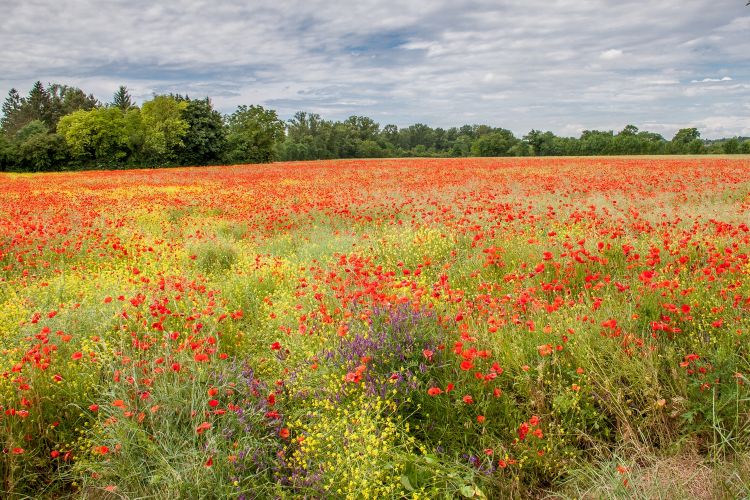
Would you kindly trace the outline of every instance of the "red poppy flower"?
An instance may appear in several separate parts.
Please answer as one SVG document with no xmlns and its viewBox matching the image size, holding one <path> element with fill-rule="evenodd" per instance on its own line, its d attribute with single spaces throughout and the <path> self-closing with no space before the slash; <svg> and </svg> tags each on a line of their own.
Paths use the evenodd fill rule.
<svg viewBox="0 0 750 500">
<path fill-rule="evenodd" d="M 521 441 L 523 441 L 526 437 L 530 429 L 529 425 L 526 421 L 519 426 L 518 432 L 518 436 Z"/>
</svg>

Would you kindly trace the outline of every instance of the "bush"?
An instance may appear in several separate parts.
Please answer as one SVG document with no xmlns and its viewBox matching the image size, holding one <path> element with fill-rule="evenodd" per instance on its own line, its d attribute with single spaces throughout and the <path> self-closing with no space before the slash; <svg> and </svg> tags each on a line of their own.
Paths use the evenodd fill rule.
<svg viewBox="0 0 750 500">
<path fill-rule="evenodd" d="M 201 242 L 192 246 L 189 250 L 195 257 L 195 263 L 198 268 L 207 273 L 225 271 L 231 268 L 237 261 L 237 252 L 233 244 L 221 239 L 215 239 Z"/>
</svg>

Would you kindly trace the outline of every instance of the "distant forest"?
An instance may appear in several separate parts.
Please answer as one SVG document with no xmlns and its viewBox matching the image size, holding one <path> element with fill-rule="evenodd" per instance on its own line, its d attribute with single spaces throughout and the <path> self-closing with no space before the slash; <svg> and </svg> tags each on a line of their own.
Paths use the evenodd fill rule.
<svg viewBox="0 0 750 500">
<path fill-rule="evenodd" d="M 0 171 L 39 171 L 227 164 L 346 158 L 414 157 L 629 155 L 684 154 L 750 154 L 750 138 L 737 137 L 711 141 L 702 139 L 697 128 L 681 128 L 671 140 L 628 124 L 620 131 L 585 130 L 580 137 L 561 137 L 547 131 L 532 130 L 520 139 L 507 129 L 483 125 L 467 125 L 442 129 L 419 123 L 402 128 L 389 124 L 382 127 L 368 116 L 352 116 L 343 121 L 326 120 L 315 114 L 301 111 L 284 123 L 273 110 L 254 105 L 238 107 L 232 114 L 223 115 L 214 108 L 209 98 L 195 99 L 178 94 L 156 95 L 138 108 L 123 85 L 106 104 L 78 88 L 56 83 L 45 85 L 37 81 L 25 97 L 12 88 L 3 104 L 0 139 Z"/>
</svg>

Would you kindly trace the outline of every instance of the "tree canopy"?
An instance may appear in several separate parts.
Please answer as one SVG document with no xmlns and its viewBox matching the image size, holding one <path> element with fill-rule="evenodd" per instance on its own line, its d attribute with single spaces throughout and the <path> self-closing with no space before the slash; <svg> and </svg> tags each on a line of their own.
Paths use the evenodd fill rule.
<svg viewBox="0 0 750 500">
<path fill-rule="evenodd" d="M 37 80 L 25 96 L 11 88 L 2 106 L 0 125 L 0 170 L 48 170 L 53 169 L 141 167 L 327 159 L 426 156 L 430 157 L 507 156 L 686 154 L 750 154 L 750 138 L 735 137 L 718 140 L 703 140 L 697 128 L 682 128 L 669 141 L 657 133 L 641 130 L 629 123 L 620 130 L 583 130 L 579 137 L 560 137 L 549 131 L 533 130 L 518 138 L 508 129 L 481 124 L 469 124 L 445 129 L 418 123 L 401 128 L 393 124 L 381 125 L 368 116 L 353 115 L 340 121 L 326 119 L 315 113 L 300 111 L 284 123 L 274 110 L 257 105 L 241 105 L 230 115 L 222 115 L 208 98 L 195 99 L 177 94 L 156 95 L 139 105 L 135 103 L 126 86 L 120 86 L 106 105 L 79 88 L 57 83 L 43 84 Z"/>
</svg>

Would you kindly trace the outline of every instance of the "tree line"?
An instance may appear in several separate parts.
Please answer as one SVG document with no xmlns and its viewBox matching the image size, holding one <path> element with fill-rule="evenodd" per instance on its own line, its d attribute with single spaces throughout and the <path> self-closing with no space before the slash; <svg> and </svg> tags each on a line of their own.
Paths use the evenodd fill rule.
<svg viewBox="0 0 750 500">
<path fill-rule="evenodd" d="M 484 125 L 467 125 L 442 129 L 419 123 L 401 128 L 391 124 L 382 127 L 368 116 L 352 116 L 342 121 L 324 120 L 320 115 L 301 111 L 284 123 L 273 110 L 254 105 L 240 106 L 231 114 L 223 115 L 214 108 L 209 98 L 195 99 L 178 94 L 156 95 L 139 106 L 135 105 L 126 87 L 121 86 L 107 104 L 78 88 L 56 83 L 45 85 L 37 81 L 23 98 L 16 89 L 11 89 L 3 104 L 0 135 L 0 170 L 41 171 L 89 168 L 114 168 L 251 163 L 323 159 L 424 156 L 441 157 L 496 156 L 525 156 L 750 153 L 750 139 L 738 137 L 713 141 L 702 140 L 697 128 L 680 129 L 671 140 L 629 125 L 619 132 L 587 130 L 578 137 L 561 137 L 549 132 L 533 130 L 519 139 L 510 130 Z"/>
</svg>

